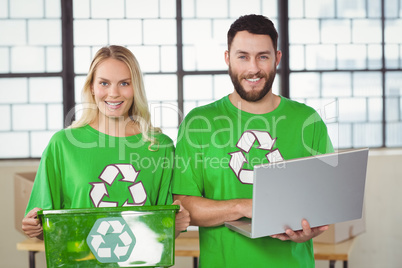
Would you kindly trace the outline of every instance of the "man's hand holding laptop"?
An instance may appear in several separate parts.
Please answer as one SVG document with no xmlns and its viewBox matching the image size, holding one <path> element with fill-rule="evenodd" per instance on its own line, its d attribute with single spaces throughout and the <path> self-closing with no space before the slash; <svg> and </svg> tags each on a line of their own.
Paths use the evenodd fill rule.
<svg viewBox="0 0 402 268">
<path fill-rule="evenodd" d="M 307 220 L 303 219 L 302 222 L 302 230 L 294 231 L 290 228 L 286 229 L 285 233 L 273 235 L 270 237 L 279 239 L 283 241 L 291 240 L 295 242 L 300 243 L 305 242 L 319 235 L 325 231 L 328 230 L 329 226 L 327 225 L 310 228 L 310 225 Z"/>
</svg>

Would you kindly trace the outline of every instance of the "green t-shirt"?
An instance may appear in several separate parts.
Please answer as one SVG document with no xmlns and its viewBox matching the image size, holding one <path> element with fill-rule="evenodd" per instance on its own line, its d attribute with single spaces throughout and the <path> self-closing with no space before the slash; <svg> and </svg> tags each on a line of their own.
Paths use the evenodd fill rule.
<svg viewBox="0 0 402 268">
<path fill-rule="evenodd" d="M 252 181 L 250 175 L 254 165 L 278 161 L 284 159 L 290 159 L 331 152 L 333 148 L 327 133 L 327 129 L 323 121 L 314 109 L 303 104 L 282 97 L 279 106 L 272 112 L 259 115 L 247 113 L 236 108 L 227 97 L 205 106 L 196 108 L 188 114 L 179 129 L 176 151 L 174 176 L 171 190 L 175 194 L 199 196 L 215 200 L 226 200 L 240 198 L 252 198 Z M 200 227 L 200 266 L 208 268 L 219 267 L 314 267 L 313 245 L 311 240 L 304 243 L 297 243 L 290 241 L 282 241 L 268 237 L 251 239 L 230 230 L 222 225 L 217 227 Z"/>
<path fill-rule="evenodd" d="M 154 134 L 158 142 L 149 149 L 150 142 L 142 141 L 142 134 L 126 137 L 114 137 L 101 133 L 88 125 L 80 128 L 70 128 L 59 131 L 51 139 L 42 156 L 27 209 L 26 213 L 35 207 L 39 207 L 43 209 L 58 209 L 144 205 L 163 205 L 172 203 L 171 186 L 171 181 L 173 169 L 174 147 L 172 140 L 164 134 Z"/>
</svg>

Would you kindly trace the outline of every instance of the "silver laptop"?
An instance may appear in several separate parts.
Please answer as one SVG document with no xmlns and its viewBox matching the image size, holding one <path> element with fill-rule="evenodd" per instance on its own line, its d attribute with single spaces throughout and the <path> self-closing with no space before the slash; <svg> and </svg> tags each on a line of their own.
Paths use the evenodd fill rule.
<svg viewBox="0 0 402 268">
<path fill-rule="evenodd" d="M 368 155 L 368 148 L 333 153 L 296 159 L 255 166 L 254 170 L 252 219 L 244 218 L 235 221 L 225 222 L 225 226 L 231 229 L 251 238 L 255 238 L 282 233 L 288 228 L 295 230 L 301 230 L 301 220 L 305 219 L 314 227 L 362 218 L 362 214 Z"/>
</svg>

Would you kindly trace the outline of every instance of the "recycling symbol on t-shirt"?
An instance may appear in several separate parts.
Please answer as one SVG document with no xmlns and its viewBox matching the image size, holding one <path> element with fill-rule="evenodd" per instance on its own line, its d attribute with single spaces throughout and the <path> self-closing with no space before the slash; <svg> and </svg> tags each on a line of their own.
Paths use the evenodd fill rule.
<svg viewBox="0 0 402 268">
<path fill-rule="evenodd" d="M 97 182 L 89 183 L 93 186 L 90 192 L 90 197 L 95 207 L 118 207 L 118 202 L 103 201 L 104 196 L 109 196 L 106 186 L 107 183 L 110 187 L 118 176 L 119 174 L 123 177 L 118 181 L 129 182 L 133 183 L 128 187 L 129 191 L 133 200 L 133 203 L 129 203 L 128 198 L 122 206 L 140 206 L 144 205 L 146 200 L 147 196 L 145 189 L 142 182 L 135 182 L 140 171 L 136 171 L 132 164 L 113 164 L 106 166 L 98 178 L 103 182 Z"/>
<path fill-rule="evenodd" d="M 126 261 L 130 256 L 136 242 L 135 236 L 122 217 L 112 217 L 110 218 L 103 218 L 96 221 L 86 239 L 87 244 L 98 261 L 102 263 L 113 263 Z"/>
<path fill-rule="evenodd" d="M 275 143 L 276 139 L 272 139 L 270 133 L 265 131 L 257 131 L 245 131 L 240 138 L 236 145 L 240 150 L 235 152 L 229 153 L 231 156 L 230 160 L 229 165 L 241 183 L 246 184 L 253 184 L 253 170 L 243 169 L 244 163 L 248 163 L 244 153 L 249 153 L 252 148 L 256 140 L 260 144 L 256 149 L 265 150 L 269 153 L 265 155 L 269 163 L 277 162 L 283 160 L 283 158 L 279 150 L 279 149 L 272 150 Z"/>
</svg>

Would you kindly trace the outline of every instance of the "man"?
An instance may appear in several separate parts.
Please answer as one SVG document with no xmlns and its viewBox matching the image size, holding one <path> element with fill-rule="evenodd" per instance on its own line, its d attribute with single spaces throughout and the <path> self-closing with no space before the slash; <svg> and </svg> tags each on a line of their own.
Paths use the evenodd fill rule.
<svg viewBox="0 0 402 268">
<path fill-rule="evenodd" d="M 232 24 L 228 32 L 228 49 L 225 53 L 225 58 L 235 90 L 229 95 L 211 104 L 196 108 L 188 114 L 180 127 L 176 152 L 176 164 L 173 183 L 173 193 L 190 212 L 192 225 L 200 226 L 200 266 L 208 268 L 215 267 L 283 267 L 287 268 L 300 267 L 314 267 L 313 245 L 311 239 L 326 230 L 328 226 L 311 228 L 306 220 L 302 221 L 303 230 L 299 231 L 287 230 L 282 234 L 255 239 L 248 238 L 225 227 L 224 222 L 252 216 L 252 175 L 253 165 L 331 152 L 333 148 L 328 136 L 326 126 L 313 108 L 290 100 L 272 93 L 272 86 L 282 54 L 277 49 L 278 34 L 272 22 L 265 17 L 258 15 L 247 15 L 241 17 Z"/>
</svg>

